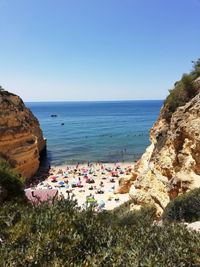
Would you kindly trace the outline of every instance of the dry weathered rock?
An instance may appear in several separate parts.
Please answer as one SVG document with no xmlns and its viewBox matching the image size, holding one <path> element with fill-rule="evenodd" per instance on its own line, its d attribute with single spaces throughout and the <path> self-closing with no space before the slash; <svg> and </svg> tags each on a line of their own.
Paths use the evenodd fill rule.
<svg viewBox="0 0 200 267">
<path fill-rule="evenodd" d="M 25 177 L 29 178 L 38 170 L 40 153 L 45 149 L 46 143 L 43 136 L 38 120 L 36 118 L 28 108 L 26 108 L 22 100 L 17 96 L 6 91 L 0 90 L 0 156 L 8 160 L 15 169 Z"/>
<path fill-rule="evenodd" d="M 189 230 L 200 232 L 200 221 L 198 221 L 191 223 L 187 224 L 188 231 Z"/>
<path fill-rule="evenodd" d="M 200 187 L 200 94 L 199 94 L 184 106 L 178 108 L 173 114 L 170 121 L 166 121 L 164 116 L 165 108 L 163 107 L 157 121 L 151 130 L 150 133 L 151 144 L 138 162 L 134 165 L 134 176 L 129 180 L 121 181 L 121 185 L 123 185 L 123 193 L 128 192 L 133 200 L 134 203 L 133 208 L 137 208 L 146 204 L 152 204 L 156 206 L 159 214 L 161 213 L 170 200 L 190 189 Z"/>
</svg>

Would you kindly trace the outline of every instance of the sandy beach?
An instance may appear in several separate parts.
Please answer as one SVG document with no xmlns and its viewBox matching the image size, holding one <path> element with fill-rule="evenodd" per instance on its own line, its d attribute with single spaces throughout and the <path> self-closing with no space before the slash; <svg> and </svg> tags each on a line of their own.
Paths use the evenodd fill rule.
<svg viewBox="0 0 200 267">
<path fill-rule="evenodd" d="M 105 164 L 99 163 L 89 163 L 87 164 L 67 165 L 57 166 L 51 167 L 49 173 L 50 175 L 43 181 L 28 190 L 54 189 L 58 189 L 58 195 L 65 198 L 72 197 L 77 200 L 78 204 L 81 208 L 85 208 L 91 205 L 95 205 L 97 209 L 101 210 L 103 209 L 107 210 L 111 210 L 119 206 L 130 199 L 128 194 L 116 194 L 115 191 L 118 186 L 118 182 L 121 177 L 129 177 L 134 163 L 109 163 Z"/>
</svg>

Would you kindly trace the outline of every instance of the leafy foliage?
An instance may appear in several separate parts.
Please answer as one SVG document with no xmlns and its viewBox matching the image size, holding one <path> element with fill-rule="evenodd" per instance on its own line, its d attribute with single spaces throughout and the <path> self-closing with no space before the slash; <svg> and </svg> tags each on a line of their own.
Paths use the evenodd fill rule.
<svg viewBox="0 0 200 267">
<path fill-rule="evenodd" d="M 179 196 L 174 200 L 169 203 L 166 208 L 163 215 L 163 219 L 169 221 L 182 221 L 191 222 L 200 220 L 200 188 L 198 188 Z"/>
<path fill-rule="evenodd" d="M 24 179 L 15 171 L 10 167 L 9 163 L 3 160 L 0 160 L 0 186 L 1 186 L 6 189 L 8 195 L 7 196 L 7 200 L 8 200 L 15 197 L 22 196 L 24 195 L 23 186 Z"/>
<path fill-rule="evenodd" d="M 200 58 L 196 61 L 192 61 L 193 65 L 193 67 L 192 76 L 193 74 L 195 78 L 198 78 L 200 75 Z"/>
<path fill-rule="evenodd" d="M 200 75 L 200 59 L 196 60 L 198 61 L 193 62 L 193 70 L 188 74 L 184 74 L 181 79 L 181 80 L 177 82 L 174 84 L 174 88 L 171 90 L 169 90 L 170 94 L 169 95 L 166 99 L 164 103 L 165 109 L 164 117 L 168 120 L 170 119 L 173 112 L 179 107 L 184 105 L 191 99 L 195 96 L 196 96 L 199 91 L 199 86 L 195 81 Z"/>
<path fill-rule="evenodd" d="M 14 203 L 8 202 L 3 205 L 0 211 L 0 238 L 3 240 L 0 243 L 0 266 L 90 266 L 111 266 L 184 266 L 198 266 L 200 263 L 200 235 L 192 232 L 188 232 L 184 226 L 166 224 L 163 228 L 153 223 L 154 215 L 152 208 L 145 208 L 141 211 L 133 212 L 119 212 L 119 209 L 112 212 L 108 212 L 96 213 L 91 209 L 84 211 L 79 210 L 75 202 L 70 200 L 61 200 L 50 206 L 45 204 L 35 207 L 24 204 Z"/>
</svg>

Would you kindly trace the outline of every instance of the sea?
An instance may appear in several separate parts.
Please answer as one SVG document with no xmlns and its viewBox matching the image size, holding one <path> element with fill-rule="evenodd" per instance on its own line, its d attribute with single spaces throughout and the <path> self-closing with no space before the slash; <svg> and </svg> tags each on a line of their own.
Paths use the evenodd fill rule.
<svg viewBox="0 0 200 267">
<path fill-rule="evenodd" d="M 132 162 L 139 159 L 150 143 L 149 136 L 149 131 L 155 122 L 159 114 L 160 109 L 163 103 L 162 99 L 150 101 L 116 101 L 94 102 L 27 102 L 26 104 L 38 119 L 44 135 L 47 140 L 47 155 L 48 163 L 55 166 L 69 164 L 74 164 L 88 162 L 102 162 L 106 163 L 121 162 Z M 57 115 L 54 117 L 51 115 Z"/>
</svg>

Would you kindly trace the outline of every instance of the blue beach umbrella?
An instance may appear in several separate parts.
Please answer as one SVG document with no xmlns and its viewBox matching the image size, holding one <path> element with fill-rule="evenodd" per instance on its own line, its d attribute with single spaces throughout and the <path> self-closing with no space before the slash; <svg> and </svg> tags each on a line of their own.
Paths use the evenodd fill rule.
<svg viewBox="0 0 200 267">
<path fill-rule="evenodd" d="M 57 183 L 61 186 L 65 185 L 66 184 L 62 181 L 61 181 Z"/>
<path fill-rule="evenodd" d="M 99 204 L 99 208 L 103 209 L 105 206 L 105 202 L 102 200 L 100 200 Z"/>
</svg>

